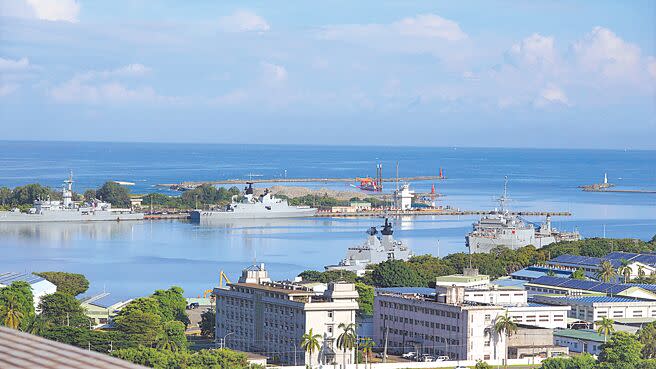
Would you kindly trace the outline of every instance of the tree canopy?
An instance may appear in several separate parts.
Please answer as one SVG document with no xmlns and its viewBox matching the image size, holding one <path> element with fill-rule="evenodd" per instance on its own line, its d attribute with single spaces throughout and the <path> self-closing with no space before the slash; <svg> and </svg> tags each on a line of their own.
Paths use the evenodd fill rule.
<svg viewBox="0 0 656 369">
<path fill-rule="evenodd" d="M 112 352 L 113 356 L 138 364 L 160 369 L 244 369 L 249 367 L 246 355 L 225 349 L 213 350 L 202 350 L 195 352 L 183 350 L 174 351 L 143 347 L 116 350 Z"/>
<path fill-rule="evenodd" d="M 125 187 L 118 184 L 112 181 L 108 181 L 103 184 L 96 192 L 96 197 L 103 201 L 108 202 L 112 204 L 112 206 L 123 208 L 130 206 L 130 201 L 129 190 Z"/>
<path fill-rule="evenodd" d="M 30 286 L 27 282 L 21 281 L 15 281 L 10 285 L 0 289 L 0 324 L 14 328 L 18 328 L 25 329 L 28 325 L 30 320 L 35 316 L 35 312 L 32 291 Z"/>
<path fill-rule="evenodd" d="M 62 272 L 57 272 L 51 271 L 49 272 L 40 272 L 35 274 L 44 278 L 57 286 L 57 291 L 75 296 L 76 296 L 87 291 L 89 287 L 89 282 L 85 276 L 81 274 Z"/>
<path fill-rule="evenodd" d="M 54 325 L 77 327 L 89 327 L 89 320 L 84 313 L 84 309 L 81 306 L 79 301 L 69 294 L 61 292 L 55 292 L 55 293 L 43 296 L 40 302 L 39 307 L 41 311 L 41 318 L 45 321 Z"/>
</svg>

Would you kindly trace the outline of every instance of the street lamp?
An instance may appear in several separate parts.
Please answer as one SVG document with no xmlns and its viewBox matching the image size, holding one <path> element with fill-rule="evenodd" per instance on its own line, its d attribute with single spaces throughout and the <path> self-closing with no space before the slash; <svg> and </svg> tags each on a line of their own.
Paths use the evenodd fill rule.
<svg viewBox="0 0 656 369">
<path fill-rule="evenodd" d="M 225 344 L 226 338 L 230 335 L 236 333 L 234 332 L 230 332 L 226 334 L 222 339 L 221 343 L 221 347 L 220 347 L 221 349 L 225 348 Z"/>
</svg>

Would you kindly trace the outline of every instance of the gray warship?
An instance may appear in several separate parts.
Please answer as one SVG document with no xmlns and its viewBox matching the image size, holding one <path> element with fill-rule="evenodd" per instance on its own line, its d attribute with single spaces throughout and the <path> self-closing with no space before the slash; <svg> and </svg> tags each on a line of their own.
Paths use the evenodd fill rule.
<svg viewBox="0 0 656 369">
<path fill-rule="evenodd" d="M 504 246 L 514 250 L 529 245 L 539 248 L 555 242 L 580 240 L 580 234 L 576 232 L 563 232 L 551 226 L 551 217 L 547 216 L 545 222 L 536 228 L 532 223 L 526 221 L 519 216 L 512 214 L 507 210 L 505 205 L 509 198 L 507 194 L 507 178 L 506 176 L 503 195 L 498 198 L 499 206 L 492 214 L 482 217 L 478 222 L 473 224 L 473 230 L 465 237 L 466 245 L 471 253 L 488 253 L 493 249 L 499 246 Z"/>
<path fill-rule="evenodd" d="M 263 194 L 255 197 L 252 182 L 248 182 L 243 195 L 239 200 L 233 198 L 232 202 L 223 208 L 215 210 L 195 210 L 190 213 L 191 220 L 199 222 L 204 221 L 242 219 L 283 218 L 311 217 L 317 213 L 317 209 L 306 206 L 290 206 L 286 200 L 277 198 L 266 189 Z"/>
<path fill-rule="evenodd" d="M 409 247 L 402 242 L 394 239 L 392 225 L 386 217 L 382 231 L 379 237 L 377 227 L 372 227 L 367 230 L 368 238 L 364 243 L 359 246 L 348 248 L 346 258 L 341 261 L 336 265 L 331 265 L 325 266 L 325 270 L 342 270 L 351 271 L 360 276 L 364 275 L 368 265 L 373 264 L 377 264 L 389 260 L 407 260 L 413 256 L 412 252 Z"/>
<path fill-rule="evenodd" d="M 112 208 L 111 204 L 96 199 L 88 203 L 80 205 L 76 204 L 72 199 L 72 189 L 73 179 L 71 173 L 62 188 L 62 200 L 40 199 L 35 200 L 32 207 L 26 212 L 22 212 L 16 208 L 9 211 L 0 211 L 0 223 L 17 222 L 76 222 L 99 221 L 112 221 L 141 220 L 145 218 L 143 213 L 135 212 L 130 209 L 116 209 Z"/>
</svg>

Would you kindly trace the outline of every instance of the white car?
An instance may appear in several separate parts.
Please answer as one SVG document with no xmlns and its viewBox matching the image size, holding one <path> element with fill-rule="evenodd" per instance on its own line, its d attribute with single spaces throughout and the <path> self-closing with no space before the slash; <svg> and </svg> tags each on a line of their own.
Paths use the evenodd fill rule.
<svg viewBox="0 0 656 369">
<path fill-rule="evenodd" d="M 448 361 L 449 359 L 449 357 L 447 356 L 438 356 L 435 361 Z"/>
<path fill-rule="evenodd" d="M 407 359 L 411 359 L 415 357 L 418 354 L 415 352 L 410 352 L 402 354 L 402 357 Z"/>
</svg>

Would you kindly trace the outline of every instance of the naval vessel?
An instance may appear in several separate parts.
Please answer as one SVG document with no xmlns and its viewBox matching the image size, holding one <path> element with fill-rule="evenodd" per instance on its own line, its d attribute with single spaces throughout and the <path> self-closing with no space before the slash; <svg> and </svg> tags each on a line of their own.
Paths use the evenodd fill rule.
<svg viewBox="0 0 656 369">
<path fill-rule="evenodd" d="M 72 199 L 72 189 L 73 179 L 71 173 L 62 188 L 62 200 L 40 199 L 35 200 L 32 207 L 26 212 L 22 212 L 16 208 L 9 211 L 0 211 L 0 222 L 74 222 L 97 221 L 110 221 L 141 220 L 145 218 L 143 213 L 134 212 L 130 209 L 115 209 L 108 203 L 96 200 L 80 205 L 76 204 Z"/>
<path fill-rule="evenodd" d="M 265 189 L 264 193 L 258 196 L 254 196 L 253 182 L 248 182 L 243 195 L 239 200 L 233 199 L 231 203 L 220 209 L 216 210 L 195 210 L 190 213 L 191 220 L 196 221 L 226 220 L 237 219 L 283 218 L 309 217 L 313 216 L 317 213 L 317 209 L 306 206 L 290 206 L 286 200 L 277 198 L 270 193 L 268 189 Z"/>
<path fill-rule="evenodd" d="M 378 231 L 375 226 L 368 229 L 367 232 L 368 236 L 365 242 L 357 246 L 348 249 L 346 257 L 336 265 L 325 266 L 325 270 L 342 270 L 351 271 L 360 276 L 364 275 L 368 265 L 373 264 L 377 264 L 389 260 L 403 260 L 407 261 L 413 254 L 409 247 L 402 242 L 394 239 L 392 225 L 386 217 L 380 236 L 378 236 Z"/>
<path fill-rule="evenodd" d="M 576 232 L 563 232 L 551 226 L 551 217 L 547 216 L 545 222 L 536 228 L 533 223 L 526 221 L 519 216 L 512 214 L 506 209 L 505 204 L 509 199 L 507 193 L 507 177 L 504 186 L 504 194 L 498 198 L 499 206 L 492 214 L 482 217 L 478 222 L 473 224 L 473 230 L 465 237 L 466 245 L 471 253 L 488 253 L 493 249 L 499 246 L 504 246 L 514 250 L 529 245 L 539 248 L 555 242 L 580 240 L 580 234 Z"/>
</svg>

